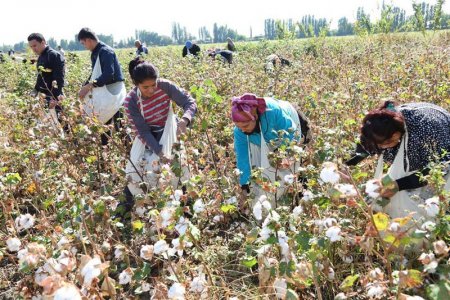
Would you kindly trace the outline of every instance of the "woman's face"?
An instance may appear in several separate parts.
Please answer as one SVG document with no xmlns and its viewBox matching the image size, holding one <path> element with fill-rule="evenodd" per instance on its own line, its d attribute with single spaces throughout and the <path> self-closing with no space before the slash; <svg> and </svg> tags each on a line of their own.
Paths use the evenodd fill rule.
<svg viewBox="0 0 450 300">
<path fill-rule="evenodd" d="M 378 148 L 383 149 L 392 148 L 398 145 L 402 136 L 401 132 L 395 132 L 390 138 L 382 142 L 378 143 L 377 144 Z"/>
<path fill-rule="evenodd" d="M 147 79 L 137 85 L 143 97 L 148 98 L 152 96 L 156 90 L 157 86 L 157 80 L 155 79 Z"/>
<path fill-rule="evenodd" d="M 255 129 L 257 121 L 255 120 L 250 120 L 252 121 L 240 122 L 234 122 L 237 127 L 242 131 L 245 133 L 251 133 Z"/>
</svg>

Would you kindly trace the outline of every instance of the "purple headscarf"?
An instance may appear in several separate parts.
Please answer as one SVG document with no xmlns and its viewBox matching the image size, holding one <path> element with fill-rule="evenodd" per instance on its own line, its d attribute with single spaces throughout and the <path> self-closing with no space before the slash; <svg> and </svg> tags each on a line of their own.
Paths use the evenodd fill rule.
<svg viewBox="0 0 450 300">
<path fill-rule="evenodd" d="M 266 109 L 266 104 L 264 98 L 258 98 L 255 94 L 246 93 L 239 97 L 233 97 L 232 102 L 231 117 L 234 122 L 243 122 L 255 120 L 255 116 L 252 113 L 252 111 L 255 107 L 260 114 L 264 113 Z"/>
</svg>

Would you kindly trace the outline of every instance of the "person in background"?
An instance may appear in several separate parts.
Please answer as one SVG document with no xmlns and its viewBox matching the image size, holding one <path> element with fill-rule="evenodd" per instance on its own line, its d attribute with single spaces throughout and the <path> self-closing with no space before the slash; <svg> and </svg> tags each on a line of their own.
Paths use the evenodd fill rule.
<svg viewBox="0 0 450 300">
<path fill-rule="evenodd" d="M 37 76 L 36 82 L 32 96 L 37 96 L 38 92 L 45 94 L 46 103 L 46 107 L 50 109 L 55 109 L 59 120 L 61 123 L 60 115 L 62 108 L 60 101 L 62 100 L 65 74 L 65 61 L 63 56 L 55 50 L 48 46 L 45 39 L 41 33 L 32 33 L 27 38 L 29 46 L 34 53 L 38 55 L 37 66 L 38 75 Z"/>
<path fill-rule="evenodd" d="M 60 45 L 57 47 L 59 49 L 57 50 L 64 59 L 65 55 L 65 52 Z"/>
<path fill-rule="evenodd" d="M 97 60 L 97 57 L 101 67 L 102 74 L 97 78 L 89 78 L 85 85 L 80 89 L 79 94 L 80 99 L 84 99 L 85 97 L 93 88 L 111 85 L 119 82 L 123 82 L 124 78 L 122 72 L 121 67 L 113 48 L 100 41 L 94 32 L 88 28 L 82 28 L 78 35 L 78 39 L 83 46 L 88 50 L 91 51 L 91 60 L 92 68 L 93 70 Z M 115 130 L 119 132 L 121 125 L 122 113 L 118 109 L 114 116 L 104 124 L 114 124 Z M 101 141 L 104 146 L 108 144 L 109 139 L 111 132 L 101 134 Z"/>
<path fill-rule="evenodd" d="M 211 49 L 207 51 L 208 56 L 214 58 L 218 55 L 220 56 L 223 61 L 224 62 L 228 62 L 226 63 L 231 64 L 233 60 L 233 52 L 229 50 L 215 49 L 216 50 Z"/>
<path fill-rule="evenodd" d="M 227 50 L 232 51 L 232 52 L 236 51 L 236 49 L 235 45 L 233 41 L 229 36 L 227 39 L 227 47 L 226 45 Z"/>
<path fill-rule="evenodd" d="M 11 48 L 8 52 L 8 56 L 13 56 L 15 53 L 16 52 L 12 49 Z"/>
<path fill-rule="evenodd" d="M 137 50 L 136 51 L 136 56 L 139 56 L 144 54 L 147 55 L 148 53 L 148 48 L 143 45 L 140 40 L 136 40 L 134 44 Z"/>
<path fill-rule="evenodd" d="M 193 43 L 190 41 L 186 41 L 185 45 L 182 50 L 182 56 L 185 57 L 188 55 L 192 55 L 196 57 L 200 54 L 201 50 L 199 46 L 197 44 Z"/>
<path fill-rule="evenodd" d="M 269 73 L 274 71 L 274 69 L 280 66 L 280 67 L 289 66 L 291 65 L 291 62 L 288 60 L 275 54 L 270 54 L 272 55 L 267 56 L 265 60 L 265 64 L 264 68 L 266 73 Z"/>
</svg>

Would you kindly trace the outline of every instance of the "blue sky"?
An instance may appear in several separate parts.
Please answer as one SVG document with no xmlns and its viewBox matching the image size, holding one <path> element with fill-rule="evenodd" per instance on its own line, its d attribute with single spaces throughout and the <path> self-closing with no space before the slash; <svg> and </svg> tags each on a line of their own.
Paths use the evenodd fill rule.
<svg viewBox="0 0 450 300">
<path fill-rule="evenodd" d="M 268 18 L 279 19 L 291 18 L 297 20 L 308 13 L 319 17 L 325 17 L 332 21 L 331 28 L 335 27 L 339 18 L 346 15 L 351 21 L 355 19 L 357 7 L 361 6 L 373 16 L 378 16 L 382 0 L 261 0 L 257 1 L 235 0 L 196 0 L 173 0 L 151 1 L 134 0 L 130 1 L 118 0 L 45 0 L 41 1 L 31 0 L 23 0 L 19 2 L 9 0 L 0 2 L 1 13 L 0 24 L 0 44 L 10 44 L 25 40 L 30 32 L 40 32 L 46 37 L 73 39 L 74 35 L 83 27 L 91 27 L 96 33 L 113 34 L 117 40 L 133 36 L 135 29 L 143 29 L 156 32 L 170 36 L 172 22 L 177 22 L 186 27 L 192 34 L 197 35 L 199 26 L 205 26 L 211 31 L 214 21 L 221 25 L 226 24 L 240 33 L 248 36 L 252 26 L 253 36 L 264 33 L 264 19 Z M 412 14 L 412 0 L 384 0 L 388 4 L 392 4 L 404 8 L 408 14 Z M 446 1 L 444 11 L 450 14 L 450 1 Z M 437 0 L 424 2 L 435 4 Z"/>
</svg>

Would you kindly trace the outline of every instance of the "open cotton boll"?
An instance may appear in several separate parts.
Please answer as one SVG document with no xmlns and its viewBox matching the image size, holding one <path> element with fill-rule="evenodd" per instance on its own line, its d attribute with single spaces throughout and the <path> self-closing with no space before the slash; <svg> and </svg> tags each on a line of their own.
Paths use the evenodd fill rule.
<svg viewBox="0 0 450 300">
<path fill-rule="evenodd" d="M 7 243 L 6 241 L 7 245 L 8 251 L 13 252 L 15 252 L 19 251 L 21 245 L 21 241 L 17 238 L 8 238 Z"/>
<path fill-rule="evenodd" d="M 258 221 L 261 220 L 262 220 L 262 206 L 260 202 L 258 200 L 257 204 L 256 202 L 253 208 L 253 214 Z"/>
<path fill-rule="evenodd" d="M 370 298 L 374 298 L 378 299 L 382 297 L 384 294 L 385 288 L 382 286 L 378 284 L 370 284 L 369 286 L 368 284 L 367 295 Z"/>
<path fill-rule="evenodd" d="M 34 226 L 35 219 L 34 216 L 33 216 L 29 214 L 24 214 L 26 215 L 21 215 L 16 218 L 15 221 L 16 226 L 19 231 L 22 231 L 30 228 Z"/>
<path fill-rule="evenodd" d="M 346 196 L 348 197 L 352 197 L 357 196 L 357 192 L 354 186 L 350 184 L 336 184 L 335 187 L 341 194 Z"/>
<path fill-rule="evenodd" d="M 54 295 L 54 300 L 81 300 L 82 298 L 80 292 L 78 288 L 72 284 L 65 284 L 57 290 L 56 291 Z"/>
<path fill-rule="evenodd" d="M 165 240 L 159 240 L 159 241 L 155 243 L 154 248 L 154 254 L 158 255 L 159 254 L 166 252 L 169 248 L 169 246 Z"/>
<path fill-rule="evenodd" d="M 435 217 L 439 212 L 439 198 L 437 197 L 433 197 L 428 199 L 425 201 L 425 205 L 424 208 L 428 216 L 433 217 Z"/>
<path fill-rule="evenodd" d="M 198 214 L 204 211 L 205 210 L 205 206 L 202 200 L 203 199 L 197 199 L 194 204 L 193 207 L 194 212 Z"/>
<path fill-rule="evenodd" d="M 302 200 L 307 201 L 307 202 L 313 200 L 315 196 L 311 191 L 307 190 L 306 189 L 303 193 L 303 195 Z"/>
<path fill-rule="evenodd" d="M 119 275 L 119 284 L 121 285 L 125 285 L 131 282 L 132 278 L 132 272 L 130 268 L 127 269 L 122 271 Z"/>
<path fill-rule="evenodd" d="M 323 168 L 320 173 L 320 178 L 323 182 L 328 183 L 330 183 L 334 184 L 338 182 L 340 178 L 340 176 L 337 170 L 337 166 L 333 163 L 329 162 L 325 162 L 323 165 Z"/>
<path fill-rule="evenodd" d="M 296 206 L 293 210 L 292 215 L 293 213 L 294 218 L 296 219 L 303 213 L 303 209 L 302 206 Z"/>
<path fill-rule="evenodd" d="M 284 176 L 284 181 L 288 184 L 293 184 L 295 177 L 293 174 L 288 174 Z"/>
<path fill-rule="evenodd" d="M 342 237 L 341 234 L 341 230 L 340 228 L 336 226 L 331 226 L 333 227 L 328 228 L 326 232 L 326 235 L 330 240 L 332 242 L 340 241 Z"/>
<path fill-rule="evenodd" d="M 176 231 L 177 230 L 180 235 L 180 236 L 185 235 L 186 232 L 189 227 L 190 222 L 189 221 L 189 220 L 181 216 L 178 222 L 175 227 Z"/>
<path fill-rule="evenodd" d="M 87 262 L 87 263 L 83 268 L 81 271 L 81 275 L 83 276 L 84 280 L 84 285 L 88 287 L 92 284 L 92 281 L 100 275 L 101 271 L 100 267 L 101 263 L 101 262 L 100 258 L 96 257 Z"/>
<path fill-rule="evenodd" d="M 378 183 L 378 181 L 374 179 L 370 180 L 366 183 L 365 193 L 366 192 L 370 198 L 376 198 L 380 196 L 379 192 L 380 186 Z"/>
<path fill-rule="evenodd" d="M 146 260 L 152 260 L 154 251 L 154 246 L 152 245 L 145 245 L 141 247 L 140 252 L 140 257 Z"/>
<path fill-rule="evenodd" d="M 193 278 L 192 282 L 190 284 L 190 291 L 194 292 L 195 293 L 200 293 L 204 290 L 207 283 L 205 277 L 206 276 L 202 273 L 198 276 Z"/>
<path fill-rule="evenodd" d="M 171 299 L 178 300 L 182 300 L 186 298 L 184 296 L 185 292 L 185 287 L 181 284 L 177 282 L 170 287 L 170 288 L 168 292 L 168 298 Z"/>
</svg>

